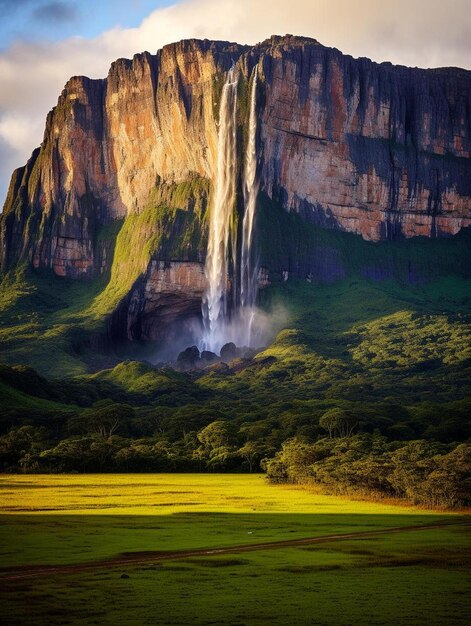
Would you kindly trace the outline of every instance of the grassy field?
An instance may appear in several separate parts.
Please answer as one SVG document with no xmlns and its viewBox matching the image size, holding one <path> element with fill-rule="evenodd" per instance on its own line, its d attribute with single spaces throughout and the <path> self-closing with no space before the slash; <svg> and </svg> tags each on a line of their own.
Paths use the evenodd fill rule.
<svg viewBox="0 0 471 626">
<path fill-rule="evenodd" d="M 466 568 L 471 548 L 470 535 L 462 516 L 321 495 L 291 487 L 269 486 L 261 475 L 142 475 L 2 476 L 0 482 L 1 623 L 8 624 L 190 624 L 464 624 L 471 608 L 466 585 Z M 195 556 L 123 566 L 71 572 L 66 575 L 47 573 L 28 579 L 13 580 L 7 568 L 22 566 L 83 563 L 132 553 L 210 548 L 437 523 L 450 522 L 451 526 L 300 546 L 209 556 Z"/>
</svg>

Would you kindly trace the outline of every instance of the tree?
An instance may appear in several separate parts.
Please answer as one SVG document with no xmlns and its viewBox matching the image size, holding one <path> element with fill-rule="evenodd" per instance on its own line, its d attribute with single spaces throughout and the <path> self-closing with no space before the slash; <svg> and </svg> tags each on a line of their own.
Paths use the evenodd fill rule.
<svg viewBox="0 0 471 626">
<path fill-rule="evenodd" d="M 53 448 L 41 452 L 38 459 L 41 467 L 47 470 L 52 469 L 66 472 L 73 471 L 86 471 L 94 468 L 90 466 L 90 447 L 94 440 L 89 437 L 83 437 L 79 438 L 62 440 Z"/>
<path fill-rule="evenodd" d="M 420 503 L 423 499 L 423 484 L 429 473 L 433 471 L 435 464 L 432 458 L 447 451 L 445 445 L 434 442 L 430 442 L 422 440 L 417 440 L 408 442 L 390 454 L 390 458 L 393 465 L 393 469 L 388 480 L 398 496 L 407 498 L 414 502 Z"/>
<path fill-rule="evenodd" d="M 84 410 L 82 414 L 69 420 L 69 431 L 72 433 L 96 435 L 104 439 L 110 439 L 113 435 L 118 434 L 124 436 L 128 435 L 130 425 L 135 417 L 135 410 L 130 406 L 126 404 L 120 404 L 107 401 L 97 403 L 92 407 Z"/>
<path fill-rule="evenodd" d="M 285 469 L 287 477 L 290 482 L 306 482 L 309 478 L 311 465 L 318 460 L 319 456 L 315 445 L 301 440 L 297 438 L 292 438 L 283 443 L 281 452 L 275 457 L 282 463 Z M 280 470 L 277 467 L 277 472 Z"/>
<path fill-rule="evenodd" d="M 226 422 L 222 420 L 216 420 L 198 432 L 197 437 L 199 441 L 205 449 L 210 450 L 228 445 L 230 438 L 230 425 Z"/>
<path fill-rule="evenodd" d="M 252 473 L 254 467 L 257 461 L 262 457 L 265 452 L 265 447 L 256 442 L 248 441 L 237 451 L 238 456 L 242 457 L 247 463 L 249 468 L 249 472 Z"/>
<path fill-rule="evenodd" d="M 471 444 L 461 444 L 447 454 L 434 456 L 431 461 L 431 470 L 420 486 L 419 493 L 426 505 L 433 506 L 444 506 L 450 508 L 469 505 L 471 501 Z"/>
<path fill-rule="evenodd" d="M 286 467 L 282 461 L 279 456 L 275 456 L 275 457 L 264 462 L 267 474 L 267 477 L 270 482 L 276 484 L 289 482 L 289 479 Z"/>
<path fill-rule="evenodd" d="M 338 420 L 337 417 L 337 413 L 340 409 L 331 409 L 322 415 L 319 421 L 319 425 L 323 430 L 327 431 L 330 439 L 332 439 L 333 434 L 336 428 Z"/>
<path fill-rule="evenodd" d="M 319 426 L 328 432 L 330 439 L 336 434 L 341 437 L 350 437 L 353 433 L 358 423 L 356 418 L 349 412 L 340 408 L 334 408 L 330 409 L 322 415 L 319 421 Z"/>
<path fill-rule="evenodd" d="M 205 460 L 208 467 L 216 467 L 223 468 L 233 459 L 235 450 L 232 444 L 233 427 L 227 422 L 222 420 L 218 420 L 211 423 L 207 426 L 197 433 L 197 439 L 202 444 L 194 453 L 194 459 Z"/>
<path fill-rule="evenodd" d="M 13 428 L 6 434 L 0 438 L 0 468 L 4 470 L 7 469 L 15 469 L 19 466 L 24 471 L 37 470 L 37 462 L 32 458 L 44 448 L 45 428 L 38 428 L 28 425 L 17 428 Z"/>
</svg>

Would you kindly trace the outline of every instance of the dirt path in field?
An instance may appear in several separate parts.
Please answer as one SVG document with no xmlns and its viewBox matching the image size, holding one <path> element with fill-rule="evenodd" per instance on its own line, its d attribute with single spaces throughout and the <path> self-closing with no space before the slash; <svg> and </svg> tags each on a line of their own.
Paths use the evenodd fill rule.
<svg viewBox="0 0 471 626">
<path fill-rule="evenodd" d="M 254 551 L 319 544 L 354 539 L 366 539 L 380 535 L 442 528 L 450 526 L 471 526 L 471 522 L 462 521 L 446 522 L 423 525 L 396 527 L 385 529 L 319 536 L 259 543 L 244 544 L 232 546 L 175 551 L 153 551 L 126 553 L 105 560 L 81 563 L 58 565 L 29 565 L 6 568 L 0 568 L 0 582 L 34 578 L 49 575 L 60 575 L 105 569 L 133 567 L 144 564 L 152 565 L 165 561 L 185 559 L 193 557 L 202 557 L 241 553 Z"/>
</svg>

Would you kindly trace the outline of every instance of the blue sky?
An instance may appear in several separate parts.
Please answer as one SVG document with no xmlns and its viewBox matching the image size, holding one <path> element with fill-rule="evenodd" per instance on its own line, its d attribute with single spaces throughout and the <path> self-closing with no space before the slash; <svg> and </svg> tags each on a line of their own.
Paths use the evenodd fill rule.
<svg viewBox="0 0 471 626">
<path fill-rule="evenodd" d="M 175 3 L 170 0 L 59 0 L 0 0 L 0 49 L 6 48 L 15 40 L 44 40 L 54 42 L 74 36 L 92 38 L 117 25 L 125 27 L 137 27 L 145 17 L 157 8 Z"/>
<path fill-rule="evenodd" d="M 314 37 L 327 46 L 337 47 L 345 53 L 404 65 L 425 67 L 458 66 L 471 69 L 471 0 L 165 0 L 0 0 L 0 211 L 13 169 L 24 164 L 34 148 L 41 143 L 46 115 L 55 104 L 64 85 L 71 75 L 87 75 L 94 78 L 106 76 L 111 62 L 120 57 L 130 57 L 145 50 L 154 53 L 165 44 L 191 37 L 230 40 L 252 45 L 274 34 L 290 33 Z"/>
</svg>

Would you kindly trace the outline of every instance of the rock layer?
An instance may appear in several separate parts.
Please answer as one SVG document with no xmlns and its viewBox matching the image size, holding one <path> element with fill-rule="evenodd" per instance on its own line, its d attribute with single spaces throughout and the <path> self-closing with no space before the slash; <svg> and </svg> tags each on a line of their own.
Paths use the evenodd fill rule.
<svg viewBox="0 0 471 626">
<path fill-rule="evenodd" d="M 204 268 L 202 264 L 194 262 L 174 262 L 152 261 L 145 276 L 135 287 L 131 293 L 125 318 L 126 322 L 126 333 L 120 332 L 121 336 L 125 335 L 129 340 L 168 340 L 169 328 L 173 325 L 191 318 L 199 318 L 201 310 L 201 300 L 204 292 L 205 282 Z"/>
<path fill-rule="evenodd" d="M 167 184 L 177 183 L 197 177 L 210 178 L 213 170 L 217 132 L 214 119 L 213 93 L 215 78 L 227 70 L 244 48 L 221 42 L 184 41 L 164 48 L 155 55 L 147 53 L 136 55 L 132 61 L 121 59 L 112 64 L 107 80 L 93 80 L 83 77 L 74 77 L 68 81 L 56 107 L 48 115 L 43 143 L 25 167 L 14 172 L 1 220 L 0 249 L 1 267 L 5 268 L 23 259 L 31 261 L 35 267 L 50 267 L 59 275 L 93 277 L 98 268 L 95 245 L 100 228 L 112 221 L 142 211 L 159 182 Z"/>
<path fill-rule="evenodd" d="M 319 224 L 360 234 L 368 240 L 392 239 L 398 237 L 453 235 L 471 222 L 471 72 L 455 68 L 424 70 L 374 63 L 367 59 L 354 59 L 310 41 L 288 38 L 272 38 L 272 45 L 263 55 L 265 74 L 265 105 L 262 112 L 263 188 L 286 207 Z"/>
</svg>

